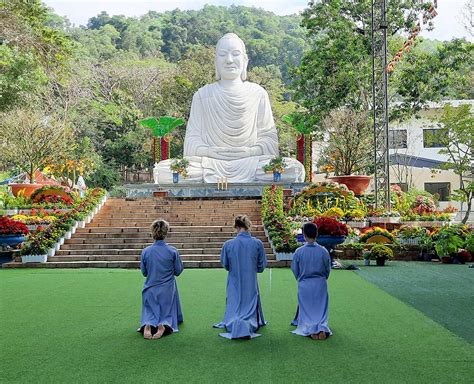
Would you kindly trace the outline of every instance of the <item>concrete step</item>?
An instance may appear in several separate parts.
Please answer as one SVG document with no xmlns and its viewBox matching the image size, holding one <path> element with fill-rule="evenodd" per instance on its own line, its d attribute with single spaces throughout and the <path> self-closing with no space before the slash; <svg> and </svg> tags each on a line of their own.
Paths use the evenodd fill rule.
<svg viewBox="0 0 474 384">
<path fill-rule="evenodd" d="M 48 258 L 48 262 L 61 262 L 84 261 L 140 261 L 140 254 L 135 255 L 93 255 L 89 256 L 83 255 L 53 256 Z M 183 262 L 188 261 L 204 261 L 209 260 L 216 261 L 220 261 L 220 254 L 188 255 L 184 254 L 180 256 Z M 273 260 L 275 259 L 273 255 L 267 255 L 267 260 Z"/>
<path fill-rule="evenodd" d="M 150 226 L 136 227 L 105 227 L 89 226 L 89 225 L 84 228 L 78 228 L 76 232 L 77 234 L 88 233 L 132 233 L 139 232 L 150 233 Z M 218 232 L 233 233 L 233 229 L 227 227 L 217 226 L 174 226 L 170 226 L 169 234 L 174 233 L 179 233 L 186 232 L 184 233 L 197 232 L 210 232 L 214 233 Z M 257 233 L 263 231 L 263 225 L 253 225 L 251 233 Z"/>
<path fill-rule="evenodd" d="M 146 241 L 152 239 L 151 233 L 141 232 L 112 233 L 108 233 L 104 231 L 99 232 L 91 233 L 85 233 L 81 232 L 75 234 L 74 239 L 81 238 L 114 238 L 118 239 L 123 238 L 140 238 Z M 234 237 L 234 233 L 230 231 L 222 232 L 170 232 L 166 239 L 169 242 L 175 241 L 180 239 L 184 237 L 189 238 L 197 237 L 202 238 L 207 237 L 227 239 Z M 256 232 L 252 232 L 252 236 L 256 237 L 262 239 L 260 240 L 266 239 L 264 231 L 258 231 Z"/>
<path fill-rule="evenodd" d="M 3 268 L 117 268 L 138 269 L 140 265 L 140 261 L 73 261 L 49 262 L 45 263 L 28 263 L 24 264 L 20 262 L 3 263 Z M 194 268 L 222 268 L 220 261 L 208 260 L 201 261 L 185 261 L 183 262 L 185 269 Z M 288 267 L 291 263 L 287 261 L 282 261 L 270 260 L 267 265 L 268 268 L 273 268 Z"/>
<path fill-rule="evenodd" d="M 128 243 L 120 243 L 98 244 L 83 243 L 77 244 L 70 244 L 66 243 L 61 246 L 61 250 L 91 249 L 142 249 L 146 246 L 153 244 L 140 242 L 134 243 L 126 242 Z M 179 243 L 175 242 L 169 244 L 175 247 L 179 250 L 187 248 L 197 249 L 201 249 L 222 248 L 223 242 L 195 243 Z M 269 242 L 264 242 L 263 244 L 265 248 L 269 247 Z"/>
<path fill-rule="evenodd" d="M 133 219 L 105 219 L 95 218 L 91 223 L 87 224 L 87 227 L 101 226 L 104 227 L 115 227 L 119 226 L 128 227 L 148 227 L 152 224 L 153 220 L 143 219 L 145 220 Z M 234 219 L 220 220 L 208 220 L 204 219 L 196 220 L 194 219 L 185 221 L 181 220 L 167 220 L 171 226 L 203 226 L 203 224 L 207 223 L 213 226 L 218 226 L 232 228 L 234 224 Z M 251 222 L 256 224 L 261 225 L 261 219 Z"/>
<path fill-rule="evenodd" d="M 56 253 L 57 256 L 63 256 L 74 255 L 78 256 L 85 255 L 83 256 L 118 255 L 140 255 L 143 248 L 125 248 L 121 249 L 113 248 L 105 248 L 83 249 L 83 247 L 79 247 L 76 249 L 64 249 L 63 247 L 58 251 Z M 178 248 L 180 254 L 194 255 L 211 254 L 220 254 L 222 247 L 217 247 L 213 248 L 207 247 L 205 248 Z M 264 248 L 266 255 L 273 255 L 272 249 L 269 246 Z"/>
<path fill-rule="evenodd" d="M 64 244 L 107 244 L 148 243 L 154 242 L 151 237 L 147 238 L 120 237 L 91 237 L 90 233 L 89 235 L 85 235 L 75 236 L 70 239 L 66 240 Z M 180 237 L 168 236 L 166 240 L 168 244 L 181 243 L 206 244 L 211 242 L 214 243 L 222 243 L 234 237 L 222 235 L 220 236 L 215 236 L 206 236 L 208 237 L 200 236 L 178 236 Z M 260 239 L 262 242 L 266 240 L 265 236 L 255 236 Z"/>
</svg>

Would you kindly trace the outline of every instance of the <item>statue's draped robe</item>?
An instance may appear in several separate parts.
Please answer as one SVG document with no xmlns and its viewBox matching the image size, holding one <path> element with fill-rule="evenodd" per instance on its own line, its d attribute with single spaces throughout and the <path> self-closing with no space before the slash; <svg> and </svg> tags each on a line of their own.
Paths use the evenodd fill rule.
<svg viewBox="0 0 474 384">
<path fill-rule="evenodd" d="M 247 147 L 257 147 L 261 149 L 263 156 L 247 156 L 241 159 L 233 160 L 219 160 L 208 157 L 202 157 L 203 178 L 205 182 L 215 182 L 217 177 L 227 177 L 229 182 L 244 182 L 255 179 L 256 172 L 262 157 L 270 158 L 278 155 L 278 139 L 267 92 L 257 84 L 245 82 L 236 90 L 227 90 L 218 83 L 207 85 L 200 89 L 193 97 L 190 117 L 187 127 L 184 145 L 184 157 L 197 155 L 199 148 L 216 147 L 232 148 Z"/>
<path fill-rule="evenodd" d="M 298 305 L 295 317 L 292 324 L 298 327 L 292 333 L 304 336 L 325 332 L 329 335 L 332 334 L 328 326 L 328 299 L 327 280 L 329 276 L 331 268 L 331 260 L 328 251 L 323 247 L 316 243 L 307 243 L 296 250 L 292 260 L 291 269 L 298 282 Z"/>
<path fill-rule="evenodd" d="M 150 325 L 156 328 L 159 324 L 167 327 L 167 331 L 178 332 L 178 324 L 182 322 L 183 318 L 175 276 L 180 275 L 183 270 L 183 265 L 178 252 L 176 248 L 172 247 L 162 240 L 157 240 L 152 245 L 147 247 L 142 251 L 140 268 L 143 274 L 146 278 L 142 294 L 142 310 L 141 325 L 139 329 L 142 333 L 145 325 Z"/>
<path fill-rule="evenodd" d="M 264 172 L 262 167 L 279 154 L 277 132 L 272 114 L 270 101 L 267 92 L 259 85 L 249 82 L 245 82 L 238 88 L 226 89 L 217 82 L 203 87 L 196 92 L 193 98 L 184 144 L 184 156 L 190 161 L 187 182 L 198 182 L 215 183 L 220 178 L 226 177 L 229 183 L 242 183 L 260 181 L 272 181 L 272 175 Z M 233 159 L 223 160 L 201 155 L 209 148 L 229 148 L 229 151 L 238 148 L 259 148 L 262 154 L 257 156 L 242 155 L 241 159 Z M 282 181 L 304 181 L 304 166 L 294 159 L 285 158 L 288 164 L 288 168 L 282 176 Z M 170 159 L 159 163 L 156 168 L 157 180 L 164 183 L 171 182 L 172 178 L 169 168 Z"/>
<path fill-rule="evenodd" d="M 255 333 L 259 327 L 265 325 L 262 309 L 257 278 L 257 273 L 261 273 L 265 269 L 267 262 L 262 242 L 246 232 L 241 232 L 233 239 L 226 241 L 221 252 L 221 262 L 223 266 L 228 272 L 227 284 L 226 307 L 223 322 L 213 325 L 217 328 L 226 328 L 227 332 L 219 335 L 226 338 L 256 337 L 261 335 Z"/>
</svg>

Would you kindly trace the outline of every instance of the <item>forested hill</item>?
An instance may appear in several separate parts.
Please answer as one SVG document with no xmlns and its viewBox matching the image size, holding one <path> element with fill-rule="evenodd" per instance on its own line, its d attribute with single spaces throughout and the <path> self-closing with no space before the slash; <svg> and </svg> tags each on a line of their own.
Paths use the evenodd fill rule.
<svg viewBox="0 0 474 384">
<path fill-rule="evenodd" d="M 151 11 L 140 17 L 111 16 L 104 12 L 90 19 L 87 26 L 70 30 L 72 37 L 89 50 L 91 56 L 100 59 L 110 59 L 121 51 L 133 52 L 142 58 L 163 55 L 168 61 L 177 62 L 196 46 L 214 47 L 219 38 L 228 32 L 237 33 L 245 42 L 249 59 L 249 68 L 260 67 L 274 64 L 279 66 L 283 79 L 288 80 L 288 64 L 299 64 L 305 45 L 305 30 L 300 26 L 301 17 L 297 15 L 285 16 L 278 16 L 262 9 L 239 6 L 228 7 L 206 5 L 200 10 L 177 10 L 160 13 Z"/>
</svg>

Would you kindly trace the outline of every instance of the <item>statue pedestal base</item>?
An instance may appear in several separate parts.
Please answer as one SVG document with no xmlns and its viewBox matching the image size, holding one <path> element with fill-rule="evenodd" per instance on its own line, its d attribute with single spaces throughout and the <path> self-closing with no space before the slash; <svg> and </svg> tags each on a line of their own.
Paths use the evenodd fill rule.
<svg viewBox="0 0 474 384">
<path fill-rule="evenodd" d="M 124 185 L 127 198 L 146 198 L 158 195 L 172 197 L 195 198 L 233 197 L 236 198 L 241 197 L 245 198 L 252 197 L 261 197 L 265 186 L 273 185 L 270 183 L 236 183 L 228 184 L 226 190 L 218 189 L 217 183 L 187 183 L 183 182 L 176 184 L 160 184 L 160 185 L 148 183 L 140 184 L 128 184 Z M 299 191 L 309 183 L 288 183 L 280 182 L 274 184 L 281 186 L 286 190 L 290 190 L 294 193 Z"/>
</svg>

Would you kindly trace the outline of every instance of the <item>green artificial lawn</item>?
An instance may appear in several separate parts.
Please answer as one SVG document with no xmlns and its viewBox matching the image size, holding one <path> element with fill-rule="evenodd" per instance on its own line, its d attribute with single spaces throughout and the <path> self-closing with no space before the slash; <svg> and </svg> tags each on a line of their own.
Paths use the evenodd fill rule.
<svg viewBox="0 0 474 384">
<path fill-rule="evenodd" d="M 401 300 L 411 305 L 472 344 L 474 344 L 474 269 L 469 269 L 467 265 L 449 265 L 436 263 L 416 262 L 393 262 L 383 268 L 377 267 L 362 267 L 358 273 L 366 279 L 380 287 Z"/>
<path fill-rule="evenodd" d="M 217 336 L 220 330 L 210 328 L 213 322 L 221 321 L 224 311 L 226 274 L 221 270 L 185 270 L 178 282 L 185 321 L 180 328 L 180 332 L 155 341 L 144 340 L 136 331 L 140 318 L 142 278 L 138 270 L 121 270 L 84 269 L 80 270 L 0 270 L 1 307 L 0 382 L 57 383 L 89 382 L 94 383 L 149 383 L 153 382 L 188 383 L 290 383 L 294 382 L 349 383 L 465 383 L 472 381 L 474 347 L 416 310 L 390 295 L 351 271 L 334 271 L 330 278 L 330 307 L 329 320 L 334 336 L 325 341 L 316 341 L 292 334 L 290 323 L 296 307 L 296 285 L 289 269 L 266 270 L 260 277 L 263 311 L 269 324 L 261 330 L 262 337 L 249 341 L 227 340 Z"/>
</svg>

